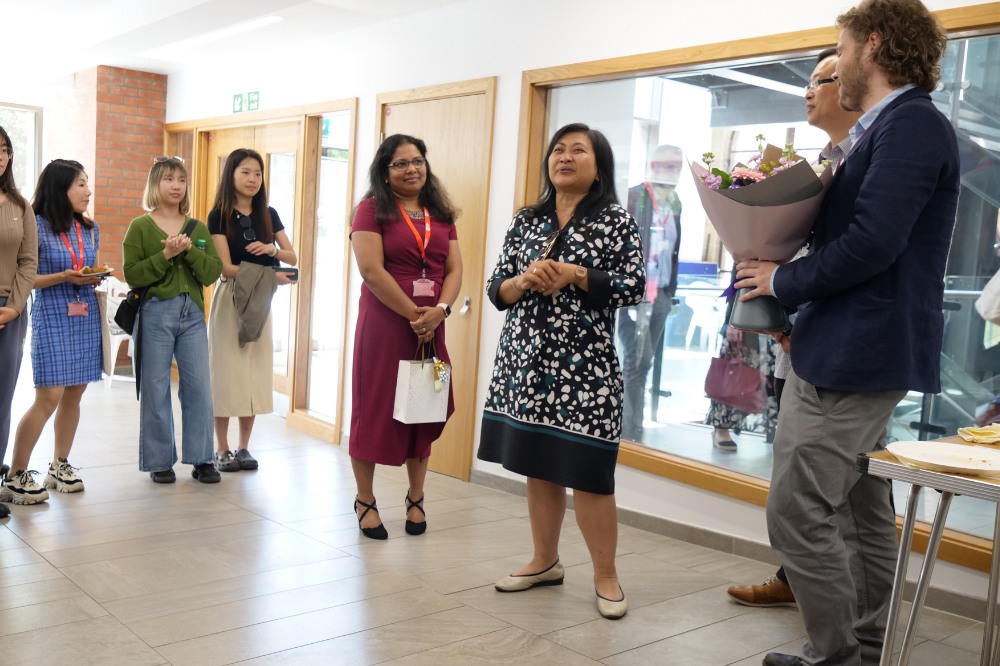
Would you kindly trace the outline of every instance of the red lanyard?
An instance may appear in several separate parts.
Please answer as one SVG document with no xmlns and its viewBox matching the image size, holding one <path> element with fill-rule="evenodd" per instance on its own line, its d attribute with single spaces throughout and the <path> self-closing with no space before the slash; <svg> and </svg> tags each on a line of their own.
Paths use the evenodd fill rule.
<svg viewBox="0 0 1000 666">
<path fill-rule="evenodd" d="M 419 233 L 415 225 L 401 203 L 397 202 L 397 205 L 402 215 L 413 233 L 419 248 L 421 256 L 422 264 L 426 267 L 426 251 L 431 235 L 431 219 L 427 209 L 423 207 L 425 232 L 424 240 L 421 242 Z"/>
<path fill-rule="evenodd" d="M 660 208 L 658 204 L 650 183 L 648 181 L 643 183 L 644 186 L 649 196 L 654 209 L 654 212 L 658 215 L 660 215 Z"/>
<path fill-rule="evenodd" d="M 85 258 L 83 240 L 79 222 L 75 219 L 74 222 L 78 242 L 79 258 L 75 254 L 67 235 L 65 232 L 61 233 L 61 237 L 71 256 L 72 266 L 73 270 L 78 271 L 84 267 Z"/>
</svg>

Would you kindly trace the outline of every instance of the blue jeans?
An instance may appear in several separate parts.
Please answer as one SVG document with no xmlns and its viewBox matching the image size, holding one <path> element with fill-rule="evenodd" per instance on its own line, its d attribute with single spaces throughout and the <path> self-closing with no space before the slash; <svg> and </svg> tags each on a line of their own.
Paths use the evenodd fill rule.
<svg viewBox="0 0 1000 666">
<path fill-rule="evenodd" d="M 177 462 L 171 393 L 171 363 L 176 358 L 179 376 L 179 395 L 182 413 L 182 464 L 201 464 L 211 462 L 214 448 L 213 414 L 210 383 L 207 331 L 203 312 L 186 293 L 170 299 L 161 300 L 154 297 L 142 303 L 139 319 L 141 340 L 140 429 L 139 469 L 143 471 L 166 471 Z"/>
</svg>

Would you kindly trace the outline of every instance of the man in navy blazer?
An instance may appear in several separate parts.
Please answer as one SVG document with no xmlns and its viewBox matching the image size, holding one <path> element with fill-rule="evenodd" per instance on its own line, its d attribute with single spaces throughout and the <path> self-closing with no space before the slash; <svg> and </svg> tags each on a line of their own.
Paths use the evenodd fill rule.
<svg viewBox="0 0 1000 666">
<path fill-rule="evenodd" d="M 854 147 L 840 166 L 815 223 L 814 253 L 784 266 L 752 260 L 738 264 L 737 287 L 754 287 L 747 297 L 773 294 L 786 306 L 800 309 L 792 332 L 782 342 L 791 346 L 792 372 L 785 385 L 774 449 L 774 466 L 766 512 L 770 541 L 785 570 L 809 635 L 801 657 L 770 652 L 764 660 L 765 666 L 878 664 L 884 635 L 897 551 L 896 531 L 888 481 L 855 472 L 856 454 L 885 448 L 885 424 L 907 391 L 939 393 L 944 276 L 959 196 L 959 161 L 955 131 L 927 94 L 935 88 L 947 39 L 937 21 L 919 0 L 865 0 L 836 19 L 840 30 L 836 73 L 842 107 L 864 112 L 851 132 Z M 842 530 L 852 530 L 859 551 L 852 563 Z"/>
</svg>

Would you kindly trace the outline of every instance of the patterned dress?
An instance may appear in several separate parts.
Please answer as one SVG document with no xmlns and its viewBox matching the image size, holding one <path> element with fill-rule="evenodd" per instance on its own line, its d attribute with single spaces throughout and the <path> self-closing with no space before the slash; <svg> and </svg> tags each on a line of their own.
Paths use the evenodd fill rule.
<svg viewBox="0 0 1000 666">
<path fill-rule="evenodd" d="M 31 314 L 32 329 L 31 350 L 35 388 L 74 386 L 99 381 L 102 377 L 102 349 L 100 311 L 93 285 L 77 286 L 68 281 L 48 287 L 35 290 Z M 52 274 L 73 268 L 71 255 L 59 234 L 53 232 L 48 220 L 39 215 L 36 219 L 38 231 L 38 276 Z M 80 227 L 85 265 L 94 266 L 100 242 L 99 230 L 95 222 L 93 228 Z M 78 299 L 88 306 L 88 316 L 68 316 L 68 304 Z M 67 234 L 74 253 L 79 254 L 77 232 L 72 226 Z"/>
<path fill-rule="evenodd" d="M 549 297 L 530 291 L 508 307 L 497 296 L 502 282 L 524 272 L 540 251 L 547 237 L 559 227 L 554 216 L 535 216 L 530 208 L 519 212 L 510 225 L 500 256 L 486 289 L 497 309 L 508 309 L 498 348 L 484 413 L 478 458 L 500 463 L 510 471 L 592 493 L 612 494 L 621 427 L 623 381 L 614 341 L 616 309 L 641 302 L 645 286 L 644 260 L 637 224 L 625 209 L 615 203 L 586 219 L 570 221 L 559 236 L 549 258 L 588 268 L 588 292 L 571 285 Z"/>
</svg>

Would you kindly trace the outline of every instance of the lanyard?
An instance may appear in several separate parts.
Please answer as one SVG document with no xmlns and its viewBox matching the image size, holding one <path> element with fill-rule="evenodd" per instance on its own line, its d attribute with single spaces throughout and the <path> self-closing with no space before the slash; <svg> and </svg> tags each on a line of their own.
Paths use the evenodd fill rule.
<svg viewBox="0 0 1000 666">
<path fill-rule="evenodd" d="M 79 252 L 79 259 L 74 252 L 66 232 L 61 233 L 61 237 L 71 256 L 72 268 L 76 271 L 81 270 L 84 266 L 85 259 L 82 235 L 79 222 L 74 219 Z"/>
<path fill-rule="evenodd" d="M 657 215 L 661 215 L 659 204 L 658 204 L 650 183 L 647 181 L 643 183 L 643 184 L 650 198 L 654 211 Z"/>
<path fill-rule="evenodd" d="M 422 265 L 424 269 L 424 273 L 426 273 L 426 251 L 431 235 L 431 219 L 427 209 L 423 207 L 425 234 L 422 243 L 419 233 L 415 225 L 401 203 L 397 202 L 397 205 L 403 217 L 410 228 L 416 240 L 420 252 Z"/>
</svg>

